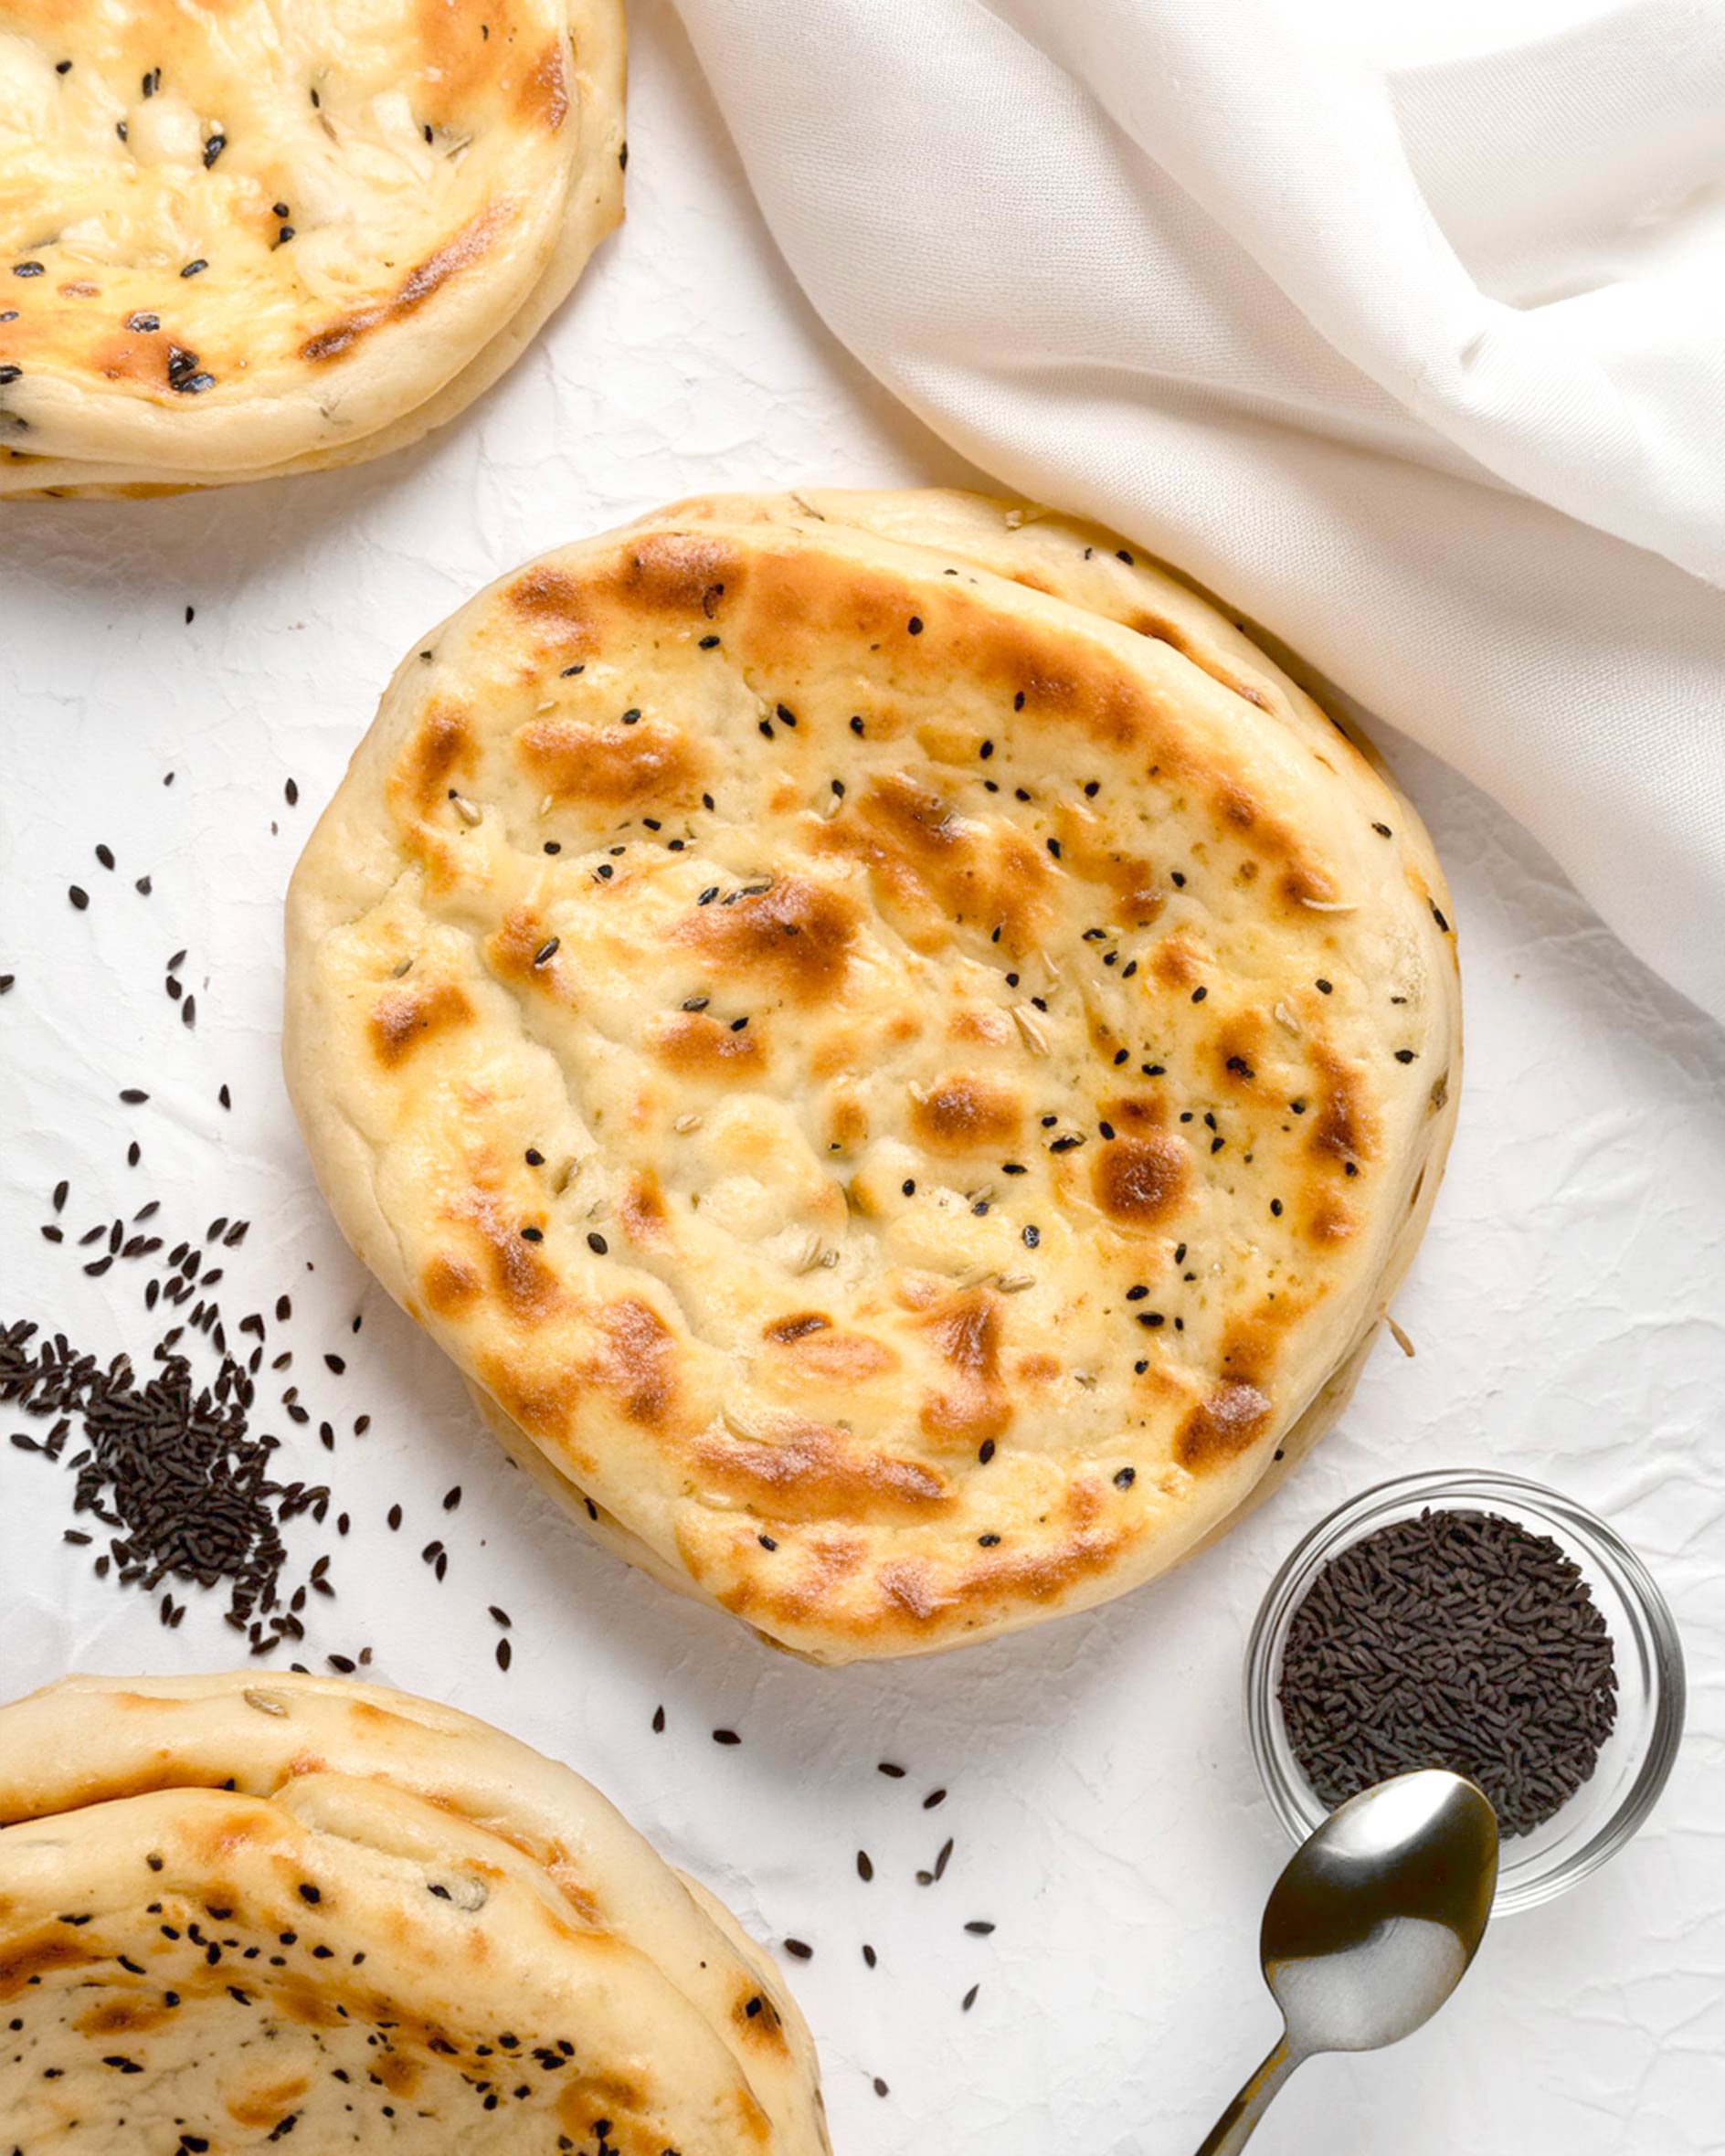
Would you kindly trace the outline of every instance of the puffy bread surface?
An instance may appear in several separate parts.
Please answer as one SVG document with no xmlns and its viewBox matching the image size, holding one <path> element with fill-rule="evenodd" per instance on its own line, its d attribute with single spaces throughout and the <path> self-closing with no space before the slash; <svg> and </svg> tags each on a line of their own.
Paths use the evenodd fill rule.
<svg viewBox="0 0 1725 2156">
<path fill-rule="evenodd" d="M 708 1896 L 674 1874 L 579 1777 L 471 1718 L 382 1688 L 298 1676 L 71 1679 L 0 1710 L 0 2100 L 9 2147 L 34 2156 L 274 2146 L 495 2151 L 563 2148 L 622 2156 L 819 2156 L 827 2147 L 810 2040 L 769 1963 Z"/>
<path fill-rule="evenodd" d="M 352 460 L 407 441 L 452 415 L 510 363 L 621 214 L 624 37 L 620 0 L 131 0 L 70 11 L 54 0 L 0 0 L 0 492 L 129 491 L 228 481 Z"/>
<path fill-rule="evenodd" d="M 1206 601 L 1106 534 L 976 496 L 915 493 L 704 500 L 542 559 L 499 582 L 424 640 L 406 661 L 298 868 L 289 903 L 287 1075 L 320 1180 L 354 1247 L 481 1389 L 504 1441 L 618 1548 L 799 1652 L 828 1662 L 945 1648 L 1108 1597 L 1184 1555 L 1333 1414 L 1426 1216 L 1455 1114 L 1459 994 L 1446 893 L 1419 820 L 1363 753 Z"/>
</svg>

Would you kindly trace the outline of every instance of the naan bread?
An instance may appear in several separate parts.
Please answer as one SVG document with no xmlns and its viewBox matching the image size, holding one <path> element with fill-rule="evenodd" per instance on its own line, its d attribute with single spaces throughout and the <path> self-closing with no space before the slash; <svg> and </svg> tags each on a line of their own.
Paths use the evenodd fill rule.
<svg viewBox="0 0 1725 2156">
<path fill-rule="evenodd" d="M 947 492 L 700 501 L 537 561 L 483 593 L 409 655 L 297 869 L 288 909 L 287 1077 L 320 1180 L 354 1248 L 464 1369 L 509 1449 L 629 1558 L 823 1662 L 937 1650 L 1105 1600 L 1194 1548 L 1337 1413 L 1431 1207 L 1455 1112 L 1460 1007 L 1447 893 L 1419 819 L 1365 755 L 1205 600 L 1107 535 L 1035 511 Z"/>
<path fill-rule="evenodd" d="M 0 2139 L 25 2156 L 157 2156 L 268 2147 L 494 2152 L 562 2149 L 621 2156 L 821 2156 L 827 2146 L 811 2041 L 766 1957 L 701 1889 L 677 1876 L 579 1777 L 473 1719 L 383 1688 L 303 1676 L 71 1679 L 0 1710 Z"/>
<path fill-rule="evenodd" d="M 69 12 L 51 0 L 0 0 L 0 493 L 134 493 L 264 477 L 354 461 L 412 441 L 459 411 L 514 360 L 621 214 L 624 41 L 621 0 L 130 0 Z"/>
</svg>

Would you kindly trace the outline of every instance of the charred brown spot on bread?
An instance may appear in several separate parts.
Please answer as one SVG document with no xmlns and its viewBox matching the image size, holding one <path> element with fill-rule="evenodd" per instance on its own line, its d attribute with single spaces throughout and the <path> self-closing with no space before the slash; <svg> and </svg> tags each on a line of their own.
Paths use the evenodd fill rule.
<svg viewBox="0 0 1725 2156">
<path fill-rule="evenodd" d="M 1324 1046 L 1319 1044 L 1311 1050 L 1311 1062 L 1318 1076 L 1317 1114 L 1310 1123 L 1309 1148 L 1316 1154 L 1344 1165 L 1357 1165 L 1375 1157 L 1378 1150 L 1378 1130 L 1363 1071 Z"/>
<path fill-rule="evenodd" d="M 1187 988 L 1203 982 L 1206 969 L 1204 954 L 1185 935 L 1179 933 L 1163 937 L 1148 958 L 1149 969 L 1161 983 L 1171 989 Z"/>
<path fill-rule="evenodd" d="M 664 1251 L 670 1249 L 669 1217 L 660 1179 L 651 1168 L 637 1171 L 626 1179 L 618 1197 L 618 1217 L 626 1233 L 635 1243 L 643 1248 Z"/>
<path fill-rule="evenodd" d="M 753 1505 L 773 1517 L 800 1521 L 844 1518 L 862 1524 L 926 1518 L 952 1503 L 947 1479 L 931 1465 L 878 1450 L 831 1425 L 789 1414 L 771 1418 L 758 1436 L 747 1436 L 717 1423 L 699 1433 L 693 1452 L 701 1478 L 714 1495 Z"/>
<path fill-rule="evenodd" d="M 594 594 L 585 582 L 548 563 L 541 562 L 524 570 L 503 591 L 501 604 L 513 616 L 531 626 L 545 661 L 559 668 L 575 663 L 584 663 L 600 649 L 600 630 Z"/>
<path fill-rule="evenodd" d="M 946 1600 L 937 1583 L 933 1568 L 924 1560 L 902 1559 L 881 1564 L 876 1577 L 883 1595 L 919 1623 L 926 1623 L 936 1616 Z"/>
<path fill-rule="evenodd" d="M 398 767 L 395 780 L 412 807 L 423 814 L 446 798 L 451 781 L 473 769 L 477 750 L 464 711 L 446 702 L 438 701 L 427 705 Z"/>
<path fill-rule="evenodd" d="M 762 1036 L 757 1029 L 736 1030 L 704 1013 L 687 1013 L 659 1022 L 649 1029 L 649 1041 L 654 1053 L 671 1070 L 685 1077 L 739 1078 L 749 1075 L 764 1057 Z"/>
<path fill-rule="evenodd" d="M 631 542 L 617 567 L 605 578 L 605 587 L 627 615 L 639 618 L 644 615 L 699 616 L 704 621 L 715 618 L 721 607 L 742 597 L 746 576 L 743 555 L 732 543 L 702 534 L 666 533 L 651 534 Z"/>
<path fill-rule="evenodd" d="M 570 110 L 561 42 L 554 39 L 545 46 L 522 87 L 515 104 L 516 118 L 524 124 L 555 133 L 562 125 Z"/>
<path fill-rule="evenodd" d="M 769 1328 L 767 1337 L 786 1348 L 792 1360 L 797 1383 L 807 1385 L 815 1380 L 841 1387 L 860 1387 L 899 1368 L 900 1358 L 892 1348 L 872 1336 L 825 1324 L 797 1336 L 780 1336 L 775 1328 Z"/>
<path fill-rule="evenodd" d="M 225 2108 L 236 2125 L 249 2130 L 272 2130 L 305 2094 L 310 2085 L 304 2077 L 266 2082 L 228 2100 Z M 379 2050 L 368 2061 L 369 2068 L 378 2080 L 399 2095 L 407 2091 L 390 2077 L 390 2069 L 409 2066 L 398 2054 Z M 414 2080 L 418 2079 L 418 2068 L 413 2069 Z"/>
<path fill-rule="evenodd" d="M 1194 1473 L 1230 1461 L 1250 1448 L 1268 1429 L 1274 1414 L 1273 1401 L 1254 1384 L 1225 1380 L 1217 1384 L 1190 1412 L 1178 1433 L 1175 1449 L 1178 1464 Z"/>
<path fill-rule="evenodd" d="M 475 1015 L 468 997 L 458 984 L 446 981 L 389 988 L 375 1005 L 368 1030 L 376 1057 L 386 1068 L 394 1069 L 433 1036 L 468 1025 Z"/>
<path fill-rule="evenodd" d="M 769 1995 L 757 1983 L 746 1985 L 737 1996 L 732 2010 L 733 2022 L 754 2046 L 779 2053 L 788 2052 L 782 2016 Z"/>
<path fill-rule="evenodd" d="M 1101 887 L 1108 893 L 1118 918 L 1138 928 L 1150 925 L 1161 912 L 1166 896 L 1161 879 L 1148 861 L 1121 847 L 1095 812 L 1073 803 L 1060 803 L 1054 812 L 1063 864 L 1069 874 Z"/>
<path fill-rule="evenodd" d="M 1325 1196 L 1316 1200 L 1307 1215 L 1306 1232 L 1310 1240 L 1320 1244 L 1335 1244 L 1350 1239 L 1357 1231 L 1358 1219 L 1354 1210 L 1339 1198 Z"/>
<path fill-rule="evenodd" d="M 619 1409 L 627 1421 L 648 1428 L 663 1423 L 670 1412 L 675 1393 L 676 1348 L 673 1336 L 656 1312 L 638 1296 L 621 1296 L 603 1305 L 597 1316 L 603 1348 L 598 1376 L 617 1398 Z"/>
<path fill-rule="evenodd" d="M 1161 1131 L 1144 1136 L 1122 1136 L 1101 1147 L 1092 1161 L 1092 1190 L 1099 1209 L 1114 1221 L 1136 1227 L 1150 1227 L 1167 1219 L 1179 1206 L 1188 1189 L 1191 1172 L 1189 1150 L 1181 1141 Z"/>
<path fill-rule="evenodd" d="M 822 1313 L 806 1312 L 788 1316 L 767 1325 L 764 1329 L 764 1338 L 786 1346 L 803 1339 L 811 1334 L 831 1326 L 832 1320 Z"/>
<path fill-rule="evenodd" d="M 77 1928 L 54 1926 L 0 1943 L 0 2000 L 9 2000 L 37 1979 L 55 1971 L 74 1967 L 97 1958 L 93 1950 L 79 1942 Z"/>
<path fill-rule="evenodd" d="M 1042 1603 L 1058 1601 L 1071 1594 L 1085 1579 L 1112 1569 L 1138 1531 L 1123 1527 L 1108 1533 L 1073 1533 L 1047 1545 L 1019 1550 L 1004 1549 L 988 1565 L 979 1565 L 961 1577 L 953 1590 L 956 1601 L 989 1606 L 1009 1599 Z"/>
<path fill-rule="evenodd" d="M 848 798 L 842 813 L 813 833 L 813 844 L 823 852 L 847 855 L 869 868 L 878 894 L 913 917 L 904 930 L 916 947 L 937 948 L 948 942 L 955 920 L 990 934 L 999 928 L 1000 946 L 1011 955 L 1028 948 L 1043 924 L 1051 873 L 1045 858 L 1017 828 L 989 828 L 962 815 L 940 793 L 902 772 L 872 778 L 862 793 Z"/>
<path fill-rule="evenodd" d="M 1000 1357 L 1003 1318 L 1000 1298 L 985 1290 L 956 1295 L 936 1305 L 918 1321 L 923 1331 L 955 1373 L 956 1382 L 925 1400 L 918 1421 L 924 1433 L 937 1442 L 970 1444 L 1000 1437 L 1012 1421 L 1012 1404 L 1000 1379 Z"/>
<path fill-rule="evenodd" d="M 468 1307 L 482 1293 L 482 1282 L 475 1270 L 459 1258 L 443 1252 L 434 1255 L 425 1267 L 421 1279 L 421 1289 L 426 1305 L 435 1316 L 452 1316 Z"/>
<path fill-rule="evenodd" d="M 930 1151 L 947 1155 L 1011 1144 L 1021 1129 L 1022 1110 L 1019 1094 L 1010 1086 L 974 1073 L 961 1073 L 941 1080 L 921 1098 L 911 1096 L 910 1121 L 915 1134 Z"/>
<path fill-rule="evenodd" d="M 793 1002 L 805 1004 L 831 999 L 842 981 L 857 934 L 856 908 L 841 893 L 810 879 L 789 874 L 777 879 L 767 891 L 746 891 L 732 903 L 694 907 L 675 927 L 675 940 L 697 952 L 723 979 L 737 974 L 768 981 Z"/>
<path fill-rule="evenodd" d="M 104 380 L 167 389 L 171 387 L 167 366 L 174 342 L 160 333 L 136 334 L 119 333 L 95 343 L 89 352 L 86 365 Z"/>
<path fill-rule="evenodd" d="M 515 210 L 505 201 L 493 201 L 472 218 L 462 228 L 407 273 L 392 296 L 356 309 L 308 337 L 300 347 L 300 358 L 315 365 L 339 359 L 354 349 L 372 331 L 410 316 L 451 280 L 472 268 L 485 257 Z"/>
<path fill-rule="evenodd" d="M 1275 1050 L 1265 1047 L 1269 1038 L 1263 1018 L 1254 1009 L 1232 1011 L 1220 1022 L 1205 1047 L 1215 1083 L 1224 1094 L 1238 1096 L 1253 1093 L 1267 1099 L 1280 1097 L 1272 1087 L 1260 1082 L 1260 1066 L 1268 1063 Z"/>
<path fill-rule="evenodd" d="M 829 1140 L 831 1147 L 848 1152 L 863 1144 L 869 1136 L 870 1124 L 865 1101 L 847 1090 L 839 1094 L 831 1103 L 829 1120 Z"/>
<path fill-rule="evenodd" d="M 1335 904 L 1340 901 L 1340 889 L 1332 876 L 1309 860 L 1295 859 L 1284 871 L 1277 883 L 1277 893 L 1286 907 L 1293 910 L 1314 910 Z"/>
<path fill-rule="evenodd" d="M 1124 618 L 1125 625 L 1139 634 L 1170 646 L 1220 685 L 1266 713 L 1275 708 L 1265 694 L 1225 666 L 1213 655 L 1194 645 L 1181 629 L 1163 618 L 1145 610 Z"/>
<path fill-rule="evenodd" d="M 144 2034 L 169 2020 L 175 2010 L 139 1994 L 123 1994 L 101 1999 L 76 2019 L 73 2025 L 79 2034 L 93 2037 Z"/>
<path fill-rule="evenodd" d="M 651 720 L 627 728 L 596 725 L 574 719 L 545 718 L 534 721 L 519 732 L 515 752 L 524 771 L 558 802 L 616 809 L 651 803 L 662 811 L 691 805 L 700 792 L 700 762 L 686 735 Z"/>
<path fill-rule="evenodd" d="M 951 1014 L 947 1030 L 949 1038 L 959 1042 L 975 1042 L 995 1047 L 1011 1047 L 1017 1037 L 1013 1021 L 1007 1013 L 991 1005 L 966 1007 Z"/>
<path fill-rule="evenodd" d="M 543 1222 L 514 1216 L 490 1183 L 479 1183 L 463 1200 L 451 1207 L 451 1219 L 466 1224 L 477 1242 L 491 1295 L 517 1325 L 539 1325 L 569 1307 L 556 1272 L 544 1255 L 541 1242 L 524 1237 L 523 1226 L 537 1226 L 543 1233 Z"/>
</svg>

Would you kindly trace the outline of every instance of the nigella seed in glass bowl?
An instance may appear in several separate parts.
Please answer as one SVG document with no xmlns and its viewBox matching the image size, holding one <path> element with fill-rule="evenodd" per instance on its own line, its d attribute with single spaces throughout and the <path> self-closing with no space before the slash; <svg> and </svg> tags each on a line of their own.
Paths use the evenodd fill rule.
<svg viewBox="0 0 1725 2156">
<path fill-rule="evenodd" d="M 1362 1494 L 1321 1522 L 1293 1552 L 1270 1586 L 1248 1643 L 1247 1724 L 1265 1792 L 1290 1836 L 1300 1841 L 1352 1790 L 1413 1765 L 1447 1765 L 1472 1775 L 1493 1799 L 1503 1834 L 1496 1908 L 1500 1914 L 1547 1900 L 1599 1866 L 1637 1831 L 1664 1787 L 1682 1730 L 1685 1686 L 1680 1642 L 1664 1597 L 1638 1558 L 1608 1526 L 1563 1495 L 1517 1477 L 1455 1470 L 1401 1478 Z"/>
</svg>

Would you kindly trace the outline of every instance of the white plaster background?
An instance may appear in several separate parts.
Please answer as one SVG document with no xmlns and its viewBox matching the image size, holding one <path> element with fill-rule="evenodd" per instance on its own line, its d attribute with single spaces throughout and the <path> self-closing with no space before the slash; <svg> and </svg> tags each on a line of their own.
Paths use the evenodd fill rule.
<svg viewBox="0 0 1725 2156">
<path fill-rule="evenodd" d="M 1380 1347 L 1344 1423 L 1291 1485 L 1222 1547 L 1122 1605 L 952 1659 L 825 1674 L 791 1664 L 625 1569 L 546 1511 L 475 1427 L 453 1373 L 360 1273 L 323 1213 L 276 1074 L 280 900 L 292 860 L 401 652 L 477 587 L 536 551 L 698 489 L 942 481 L 968 475 L 850 365 L 803 306 L 767 240 L 666 0 L 636 0 L 629 223 L 510 380 L 430 444 L 359 471 L 149 504 L 12 506 L 0 523 L 0 967 L 18 978 L 0 1005 L 0 1316 L 34 1316 L 105 1354 L 152 1343 L 133 1268 L 95 1283 L 36 1232 L 61 1175 L 74 1227 L 160 1196 L 170 1240 L 223 1212 L 256 1221 L 221 1290 L 230 1320 L 292 1289 L 294 1372 L 315 1418 L 376 1420 L 331 1455 L 280 1419 L 300 1474 L 328 1477 L 356 1525 L 333 1563 L 340 1602 L 313 1608 L 315 1654 L 372 1643 L 377 1675 L 482 1714 L 576 1763 L 765 1937 L 801 1936 L 817 1950 L 791 1973 L 820 2041 L 839 2155 L 1042 2156 L 1055 2147 L 1183 2156 L 1274 2033 L 1254 1947 L 1260 1901 L 1286 1855 L 1246 1755 L 1239 1671 L 1250 1614 L 1280 1555 L 1325 1509 L 1387 1472 L 1483 1460 L 1559 1484 L 1616 1522 L 1658 1572 L 1684 1628 L 1692 1684 L 1689 1737 L 1662 1808 L 1630 1851 L 1561 1903 L 1502 1923 L 1455 2005 L 1396 2055 L 1316 2063 L 1296 2079 L 1260 2135 L 1265 2156 L 1356 2151 L 1701 2156 L 1725 2138 L 1725 1037 L 1624 956 L 1519 830 L 1437 763 L 1383 743 L 1447 861 L 1462 938 L 1470 1045 L 1460 1133 L 1432 1231 L 1396 1310 L 1418 1357 Z M 224 1666 L 234 1639 L 203 1599 L 173 1634 L 58 1541 L 69 1490 L 61 1473 L 0 1447 L 0 1693 L 83 1668 Z M 161 989 L 163 961 L 183 945 L 200 1022 L 188 1033 Z M 491 1601 L 513 1612 L 514 1668 L 496 1669 Z M 435 1535 L 452 1553 L 439 1590 L 416 1554 Z M 915 1884 L 948 1833 L 957 1849 L 940 1885 Z"/>
</svg>

